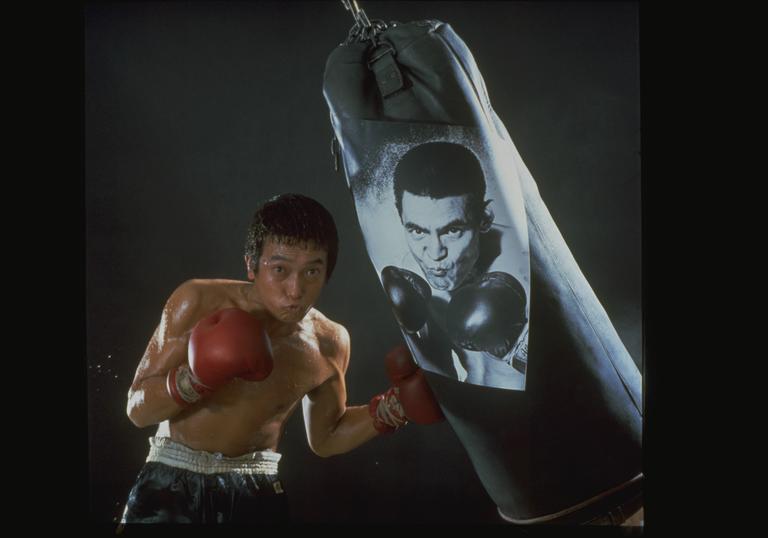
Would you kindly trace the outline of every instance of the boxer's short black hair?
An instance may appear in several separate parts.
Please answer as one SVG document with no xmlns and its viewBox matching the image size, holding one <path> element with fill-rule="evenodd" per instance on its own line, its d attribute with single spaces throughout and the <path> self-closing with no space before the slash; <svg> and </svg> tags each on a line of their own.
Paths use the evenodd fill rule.
<svg viewBox="0 0 768 538">
<path fill-rule="evenodd" d="M 402 219 L 402 200 L 404 190 L 415 195 L 438 199 L 454 196 L 470 195 L 470 210 L 478 220 L 482 219 L 484 210 L 487 205 L 485 200 L 486 186 L 484 174 L 479 160 L 471 150 L 459 144 L 447 142 L 430 142 L 413 147 L 406 152 L 396 166 L 393 185 L 396 205 L 399 214 Z"/>
<path fill-rule="evenodd" d="M 325 207 L 315 200 L 300 194 L 288 193 L 273 197 L 262 204 L 256 211 L 247 234 L 245 246 L 245 254 L 250 256 L 254 262 L 252 268 L 254 272 L 258 272 L 258 263 L 254 263 L 260 258 L 265 241 L 271 239 L 279 243 L 294 245 L 308 245 L 312 244 L 327 251 L 327 261 L 326 282 L 329 280 L 336 263 L 338 252 L 338 233 L 333 217 Z"/>
</svg>

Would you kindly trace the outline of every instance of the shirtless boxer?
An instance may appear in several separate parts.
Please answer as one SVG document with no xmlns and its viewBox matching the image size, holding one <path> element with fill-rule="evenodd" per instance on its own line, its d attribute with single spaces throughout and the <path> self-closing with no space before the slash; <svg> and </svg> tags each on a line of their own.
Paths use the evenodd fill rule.
<svg viewBox="0 0 768 538">
<path fill-rule="evenodd" d="M 322 458 L 347 452 L 379 434 L 392 431 L 410 420 L 427 424 L 443 417 L 422 375 L 403 346 L 387 354 L 386 367 L 394 386 L 365 405 L 347 407 L 344 377 L 350 358 L 350 340 L 346 329 L 312 308 L 335 267 L 338 245 L 337 232 L 332 216 L 315 200 L 290 193 L 268 200 L 256 213 L 246 241 L 245 262 L 249 282 L 226 280 L 189 280 L 177 288 L 168 299 L 160 321 L 141 360 L 128 395 L 127 415 L 138 428 L 159 424 L 155 437 L 150 438 L 150 454 L 129 496 L 122 523 L 151 522 L 221 523 L 226 522 L 278 523 L 288 520 L 288 507 L 278 475 L 278 443 L 286 423 L 301 400 L 309 447 Z"/>
</svg>

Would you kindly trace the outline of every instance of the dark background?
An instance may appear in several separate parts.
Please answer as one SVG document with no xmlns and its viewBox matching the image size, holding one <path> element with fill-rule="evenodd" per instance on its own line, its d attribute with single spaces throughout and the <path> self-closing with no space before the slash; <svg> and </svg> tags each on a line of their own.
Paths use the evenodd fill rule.
<svg viewBox="0 0 768 538">
<path fill-rule="evenodd" d="M 136 366 L 155 327 L 166 298 L 180 282 L 190 278 L 245 278 L 242 253 L 246 229 L 256 204 L 275 194 L 293 191 L 315 197 L 335 215 L 342 243 L 336 271 L 317 307 L 348 328 L 352 338 L 352 359 L 347 375 L 349 404 L 360 405 L 387 386 L 381 358 L 401 337 L 369 260 L 342 172 L 334 173 L 329 149 L 331 128 L 321 88 L 326 55 L 345 38 L 353 19 L 338 1 L 318 2 L 115 3 L 86 5 L 84 12 L 85 118 L 86 302 L 90 516 L 92 521 L 108 523 L 118 514 L 148 450 L 147 438 L 156 428 L 136 429 L 125 415 L 126 395 Z M 640 126 L 638 6 L 635 2 L 364 2 L 361 6 L 371 18 L 406 21 L 431 17 L 450 23 L 472 51 L 484 77 L 494 107 L 508 129 L 564 237 L 636 362 L 642 367 L 640 240 Z M 455 435 L 446 423 L 427 427 L 410 426 L 391 436 L 378 438 L 348 454 L 322 460 L 308 449 L 300 410 L 289 421 L 281 447 L 281 471 L 297 520 L 304 522 L 352 522 L 497 523 L 499 518 Z"/>
</svg>

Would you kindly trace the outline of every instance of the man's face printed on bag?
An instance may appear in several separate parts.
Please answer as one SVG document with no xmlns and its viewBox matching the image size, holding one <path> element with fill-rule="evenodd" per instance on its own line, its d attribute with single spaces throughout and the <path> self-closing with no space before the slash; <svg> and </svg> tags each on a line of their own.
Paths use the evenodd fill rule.
<svg viewBox="0 0 768 538">
<path fill-rule="evenodd" d="M 402 201 L 402 221 L 408 246 L 428 282 L 433 289 L 450 291 L 460 286 L 471 272 L 479 256 L 479 225 L 470 210 L 470 195 L 452 196 L 436 199 L 425 196 L 420 196 L 404 191 Z"/>
</svg>

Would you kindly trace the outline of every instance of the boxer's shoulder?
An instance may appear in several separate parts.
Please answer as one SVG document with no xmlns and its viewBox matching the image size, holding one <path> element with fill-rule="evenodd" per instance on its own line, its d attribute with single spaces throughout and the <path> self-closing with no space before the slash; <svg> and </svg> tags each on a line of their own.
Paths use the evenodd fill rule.
<svg viewBox="0 0 768 538">
<path fill-rule="evenodd" d="M 206 279 L 197 278 L 184 281 L 177 287 L 176 292 L 185 293 L 191 293 L 206 296 L 228 296 L 236 293 L 240 293 L 243 286 L 248 286 L 249 282 L 229 279 Z"/>
<path fill-rule="evenodd" d="M 201 305 L 203 294 L 201 288 L 197 282 L 193 280 L 187 280 L 176 287 L 167 300 L 163 310 L 163 325 L 180 328 L 190 325 L 198 315 Z"/>
<path fill-rule="evenodd" d="M 239 282 L 231 280 L 215 279 L 190 279 L 179 284 L 173 292 L 170 298 L 180 301 L 216 299 L 230 294 L 243 284 Z"/>
<path fill-rule="evenodd" d="M 218 279 L 189 279 L 177 286 L 166 303 L 165 312 L 170 319 L 182 323 L 186 320 L 192 323 L 207 314 L 222 308 L 237 306 L 237 296 L 243 283 L 238 281 Z"/>
</svg>

